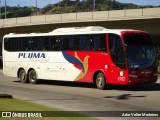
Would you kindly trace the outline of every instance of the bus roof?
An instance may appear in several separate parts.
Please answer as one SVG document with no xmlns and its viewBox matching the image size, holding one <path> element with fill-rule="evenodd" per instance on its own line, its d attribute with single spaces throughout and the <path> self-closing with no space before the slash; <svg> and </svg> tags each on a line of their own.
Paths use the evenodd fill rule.
<svg viewBox="0 0 160 120">
<path fill-rule="evenodd" d="M 58 35 L 70 35 L 74 34 L 72 35 L 77 34 L 88 34 L 103 33 L 112 33 L 119 34 L 120 36 L 121 32 L 127 31 L 127 32 L 131 31 L 142 32 L 144 32 L 139 30 L 125 29 L 108 29 L 104 27 L 100 26 L 89 26 L 87 27 L 74 27 L 62 28 L 58 28 L 52 31 L 53 32 L 45 33 L 31 33 L 27 34 L 29 33 L 22 34 L 10 33 L 4 36 L 5 37 L 18 37 L 33 36 L 43 36 Z"/>
</svg>

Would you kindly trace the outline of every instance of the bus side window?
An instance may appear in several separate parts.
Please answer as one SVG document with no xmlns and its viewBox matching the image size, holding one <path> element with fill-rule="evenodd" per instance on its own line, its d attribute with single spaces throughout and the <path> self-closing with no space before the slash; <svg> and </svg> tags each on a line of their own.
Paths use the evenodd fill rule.
<svg viewBox="0 0 160 120">
<path fill-rule="evenodd" d="M 29 36 L 29 38 L 27 37 L 21 37 L 23 38 L 19 38 L 19 51 L 26 51 L 30 50 L 30 46 L 29 41 L 31 40 Z"/>
<path fill-rule="evenodd" d="M 108 43 L 109 41 L 109 47 L 110 53 L 112 60 L 115 64 L 116 65 L 120 68 L 124 69 L 126 67 L 125 60 L 125 54 L 124 49 L 122 45 L 122 42 L 120 36 L 119 36 L 115 34 L 108 34 L 109 39 Z"/>
<path fill-rule="evenodd" d="M 82 35 L 78 36 L 80 37 L 80 42 L 79 46 L 80 50 L 90 50 L 89 39 L 90 41 L 89 36 L 90 35 Z"/>
<path fill-rule="evenodd" d="M 95 50 L 94 45 L 94 36 L 92 35 L 90 35 L 90 39 L 89 43 L 90 47 L 90 50 L 93 51 Z"/>
<path fill-rule="evenodd" d="M 54 36 L 53 38 L 53 42 L 51 43 L 54 43 L 50 46 L 52 46 L 52 49 L 56 51 L 61 50 L 61 44 L 60 46 L 61 40 L 59 38 Z"/>
<path fill-rule="evenodd" d="M 30 45 L 31 45 L 31 50 L 36 51 L 42 51 L 43 49 L 43 42 L 44 38 L 42 37 L 32 37 L 32 41 Z"/>
<path fill-rule="evenodd" d="M 73 46 L 73 50 L 79 50 L 80 40 L 79 35 L 75 35 L 74 37 Z"/>
<path fill-rule="evenodd" d="M 109 50 L 111 54 L 112 52 L 112 54 L 116 53 L 117 48 L 121 45 L 122 45 L 122 44 L 121 40 L 119 36 L 114 34 L 109 34 Z"/>
<path fill-rule="evenodd" d="M 73 40 L 73 36 L 61 36 L 60 38 L 61 46 L 61 50 L 69 50 L 70 45 L 69 47 L 69 41 L 72 41 Z"/>
<path fill-rule="evenodd" d="M 44 50 L 49 51 L 51 50 L 51 43 L 52 37 L 48 36 L 46 38 L 45 36 L 44 45 Z"/>
<path fill-rule="evenodd" d="M 18 51 L 18 38 L 12 38 L 12 51 Z"/>
<path fill-rule="evenodd" d="M 11 38 L 5 38 L 4 41 L 4 49 L 8 51 L 11 51 L 11 46 L 12 42 L 11 44 Z"/>
<path fill-rule="evenodd" d="M 74 36 L 72 36 L 72 37 L 69 41 L 69 50 L 74 50 Z"/>
<path fill-rule="evenodd" d="M 99 38 L 100 42 L 100 50 L 103 51 L 107 51 L 107 47 L 105 46 L 107 46 L 106 41 L 106 34 L 102 34 L 101 36 L 100 34 L 100 40 Z"/>
<path fill-rule="evenodd" d="M 100 49 L 100 40 L 99 35 L 91 35 L 90 38 L 90 50 L 93 51 L 91 50 L 95 51 L 99 51 Z"/>
<path fill-rule="evenodd" d="M 91 35 L 90 38 L 90 50 L 99 51 L 106 51 L 107 50 L 106 47 L 106 35 L 104 34 L 99 34 L 95 35 Z"/>
<path fill-rule="evenodd" d="M 46 38 L 45 36 L 44 45 L 44 50 L 48 51 L 52 51 L 60 49 L 59 48 L 59 41 L 57 36 L 47 36 Z"/>
</svg>

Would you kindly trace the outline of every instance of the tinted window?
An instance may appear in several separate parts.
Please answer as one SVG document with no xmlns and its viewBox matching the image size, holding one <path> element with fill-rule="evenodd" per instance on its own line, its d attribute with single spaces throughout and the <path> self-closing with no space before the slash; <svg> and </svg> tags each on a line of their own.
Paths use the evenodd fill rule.
<svg viewBox="0 0 160 120">
<path fill-rule="evenodd" d="M 125 68 L 126 67 L 125 60 L 125 54 L 123 46 L 121 39 L 118 35 L 114 34 L 110 34 L 108 35 L 109 43 L 109 47 L 110 53 L 112 60 L 117 66 L 121 68 Z"/>
<path fill-rule="evenodd" d="M 12 38 L 12 51 L 18 51 L 18 38 Z"/>
<path fill-rule="evenodd" d="M 150 35 L 146 34 L 140 34 L 136 33 L 138 34 L 126 34 L 123 36 L 125 44 L 130 45 L 143 45 L 141 44 L 145 45 L 143 44 L 148 45 L 154 44 L 153 43 Z"/>
<path fill-rule="evenodd" d="M 74 50 L 90 50 L 90 49 L 89 46 L 90 48 L 89 43 L 89 35 L 75 35 L 74 40 Z"/>
<path fill-rule="evenodd" d="M 30 46 L 31 38 L 29 37 L 22 37 L 24 38 L 19 38 L 19 51 L 26 51 L 30 50 Z"/>
<path fill-rule="evenodd" d="M 59 41 L 57 36 L 47 36 L 43 39 L 45 39 L 44 42 L 44 50 L 49 51 L 58 50 L 59 48 Z"/>
<path fill-rule="evenodd" d="M 94 35 L 78 35 L 56 36 L 36 37 L 28 37 L 10 38 L 5 38 L 4 43 L 5 49 L 15 51 L 40 51 L 44 50 L 49 51 L 56 51 L 67 50 L 71 50 L 94 51 L 106 51 L 106 35 L 104 34 L 98 34 Z"/>
<path fill-rule="evenodd" d="M 11 38 L 5 38 L 4 41 L 4 49 L 8 51 L 11 51 Z"/>
<path fill-rule="evenodd" d="M 90 50 L 99 51 L 106 51 L 106 35 L 104 34 L 99 34 L 97 35 L 90 35 Z"/>
<path fill-rule="evenodd" d="M 60 42 L 61 46 L 61 50 L 68 50 L 73 49 L 71 45 L 74 45 L 70 43 L 74 42 L 73 41 L 74 37 L 72 36 L 61 36 L 59 37 L 61 44 Z"/>
<path fill-rule="evenodd" d="M 53 50 L 57 51 L 55 50 L 61 50 L 61 43 L 60 45 L 61 41 L 62 40 L 57 39 L 59 38 L 54 36 L 53 38 L 52 45 Z"/>
<path fill-rule="evenodd" d="M 73 46 L 73 50 L 80 50 L 80 46 L 79 48 L 80 44 L 80 39 L 78 35 L 75 35 L 74 37 Z"/>
<path fill-rule="evenodd" d="M 53 37 L 49 36 L 48 38 L 48 36 L 43 39 L 45 39 L 44 42 L 44 49 L 48 51 L 53 50 L 52 46 L 53 44 Z"/>
<path fill-rule="evenodd" d="M 30 42 L 31 50 L 36 51 L 42 51 L 43 49 L 43 47 L 44 37 L 32 37 L 32 41 Z"/>
<path fill-rule="evenodd" d="M 80 42 L 79 49 L 82 50 L 90 50 L 89 39 L 89 35 L 80 35 L 79 38 Z"/>
</svg>

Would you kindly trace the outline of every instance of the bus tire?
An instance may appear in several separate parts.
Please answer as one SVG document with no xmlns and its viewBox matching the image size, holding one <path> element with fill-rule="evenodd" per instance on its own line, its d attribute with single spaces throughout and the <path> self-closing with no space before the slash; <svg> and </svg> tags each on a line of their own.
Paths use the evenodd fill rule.
<svg viewBox="0 0 160 120">
<path fill-rule="evenodd" d="M 98 89 L 103 90 L 106 88 L 106 81 L 103 73 L 98 73 L 96 77 L 96 85 Z"/>
<path fill-rule="evenodd" d="M 20 69 L 19 75 L 20 76 L 18 76 L 21 82 L 23 83 L 27 83 L 28 81 L 27 75 L 24 69 L 22 69 L 21 71 Z"/>
<path fill-rule="evenodd" d="M 28 76 L 29 82 L 32 84 L 36 84 L 37 82 L 37 76 L 35 70 L 30 70 Z"/>
</svg>

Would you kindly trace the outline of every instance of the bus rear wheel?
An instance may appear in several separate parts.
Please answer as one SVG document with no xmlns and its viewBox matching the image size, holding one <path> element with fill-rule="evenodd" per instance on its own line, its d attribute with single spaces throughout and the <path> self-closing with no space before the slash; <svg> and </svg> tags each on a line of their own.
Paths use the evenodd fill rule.
<svg viewBox="0 0 160 120">
<path fill-rule="evenodd" d="M 18 76 L 21 82 L 23 83 L 27 83 L 28 81 L 27 75 L 24 69 L 22 69 L 21 71 L 20 69 L 19 75 L 20 76 Z"/>
<path fill-rule="evenodd" d="M 31 70 L 30 72 L 29 70 L 28 78 L 30 83 L 35 84 L 37 83 L 37 78 L 35 70 Z"/>
<path fill-rule="evenodd" d="M 96 85 L 98 89 L 103 90 L 106 88 L 106 81 L 103 73 L 98 73 L 96 77 Z"/>
</svg>

